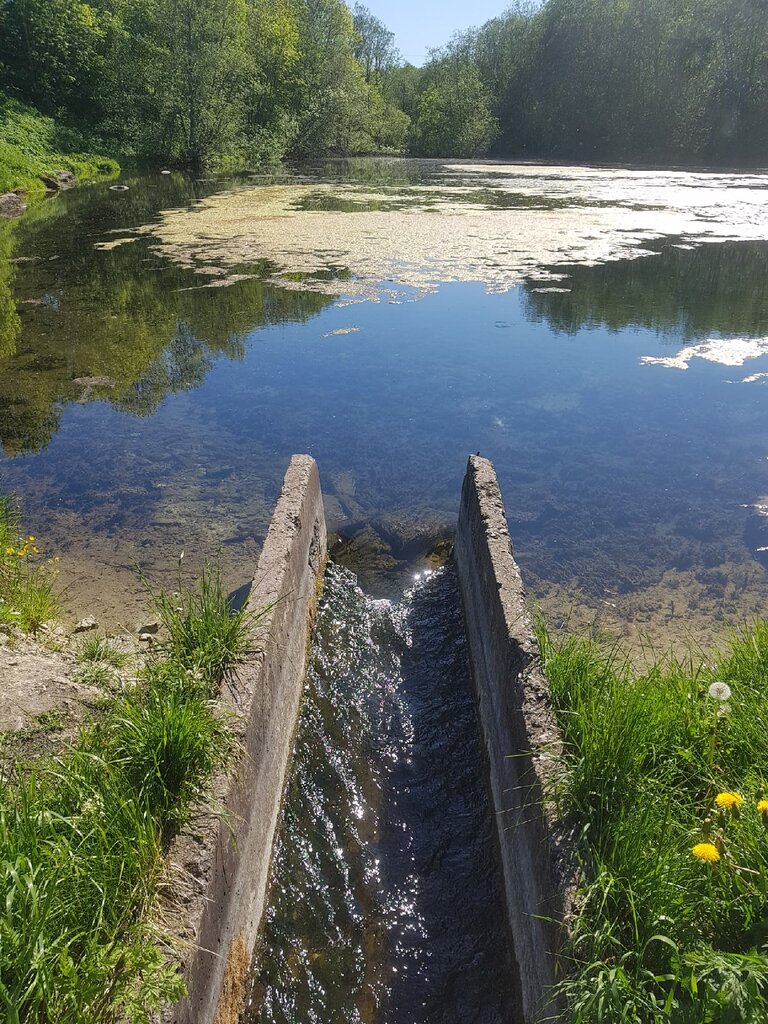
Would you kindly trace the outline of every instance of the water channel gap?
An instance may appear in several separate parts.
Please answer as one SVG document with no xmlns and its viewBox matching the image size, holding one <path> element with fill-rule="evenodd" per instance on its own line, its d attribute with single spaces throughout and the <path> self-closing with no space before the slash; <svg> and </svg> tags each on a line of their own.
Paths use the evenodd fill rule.
<svg viewBox="0 0 768 1024">
<path fill-rule="evenodd" d="M 332 564 L 326 573 L 282 826 L 273 859 L 269 907 L 245 1020 L 249 1024 L 518 1024 L 514 958 L 504 912 L 501 873 L 487 791 L 484 757 L 473 700 L 458 585 L 451 565 L 419 577 L 398 603 L 366 597 L 351 571 Z"/>
</svg>

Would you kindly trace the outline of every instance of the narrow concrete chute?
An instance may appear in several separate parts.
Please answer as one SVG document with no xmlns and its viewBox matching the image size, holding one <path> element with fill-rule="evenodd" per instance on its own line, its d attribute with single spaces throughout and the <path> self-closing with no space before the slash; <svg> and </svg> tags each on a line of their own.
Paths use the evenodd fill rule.
<svg viewBox="0 0 768 1024">
<path fill-rule="evenodd" d="M 252 954 L 264 912 L 271 856 L 292 751 L 303 685 L 310 632 L 327 555 L 326 528 L 317 466 L 311 456 L 297 455 L 291 459 L 258 564 L 248 604 L 254 610 L 268 609 L 260 620 L 259 651 L 222 690 L 222 701 L 234 713 L 236 739 L 243 751 L 227 774 L 216 781 L 213 802 L 224 814 L 210 815 L 202 825 L 179 836 L 170 853 L 170 872 L 181 890 L 182 908 L 174 929 L 187 946 L 183 967 L 189 995 L 163 1016 L 168 1024 L 236 1024 L 245 997 Z"/>
</svg>

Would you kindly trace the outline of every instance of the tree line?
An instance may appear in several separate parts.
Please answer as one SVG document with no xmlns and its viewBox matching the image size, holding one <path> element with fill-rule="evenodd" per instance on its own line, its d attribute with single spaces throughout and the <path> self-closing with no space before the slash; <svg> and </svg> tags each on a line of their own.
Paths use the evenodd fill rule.
<svg viewBox="0 0 768 1024">
<path fill-rule="evenodd" d="M 456 155 L 456 138 L 467 153 L 511 154 L 566 159 L 754 165 L 768 163 L 768 0 L 546 0 L 542 3 L 521 1 L 481 27 L 458 34 L 421 69 L 403 68 L 398 71 L 401 107 L 414 119 L 410 143 L 415 152 L 431 155 Z"/>
<path fill-rule="evenodd" d="M 271 157 L 404 151 L 423 156 L 521 155 L 564 159 L 753 164 L 768 161 L 768 0 L 522 0 L 479 28 L 461 32 L 419 68 L 401 61 L 391 31 L 365 7 L 335 0 L 0 0 L 0 92 L 26 102 L 118 151 L 199 168 L 213 162 L 254 163 Z"/>
<path fill-rule="evenodd" d="M 223 160 L 253 162 L 285 155 L 396 151 L 404 149 L 409 118 L 383 98 L 382 79 L 386 68 L 397 59 L 389 31 L 362 6 L 354 13 L 340 0 L 0 0 L 0 91 L 80 130 L 85 138 L 122 152 L 198 168 Z"/>
</svg>

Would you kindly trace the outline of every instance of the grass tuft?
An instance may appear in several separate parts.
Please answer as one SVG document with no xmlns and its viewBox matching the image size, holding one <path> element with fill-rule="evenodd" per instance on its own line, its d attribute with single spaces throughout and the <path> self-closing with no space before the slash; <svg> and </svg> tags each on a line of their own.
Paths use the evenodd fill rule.
<svg viewBox="0 0 768 1024">
<path fill-rule="evenodd" d="M 77 653 L 78 661 L 82 664 L 88 664 L 101 663 L 118 669 L 124 667 L 128 661 L 128 654 L 120 649 L 106 637 L 88 636 L 81 643 Z"/>
<path fill-rule="evenodd" d="M 164 648 L 168 658 L 203 680 L 213 692 L 226 672 L 243 661 L 249 649 L 252 629 L 262 612 L 255 613 L 246 607 L 234 608 L 223 588 L 219 569 L 205 567 L 196 588 L 186 588 L 179 584 L 179 591 L 172 595 L 161 593 L 151 595 L 168 637 Z"/>
</svg>

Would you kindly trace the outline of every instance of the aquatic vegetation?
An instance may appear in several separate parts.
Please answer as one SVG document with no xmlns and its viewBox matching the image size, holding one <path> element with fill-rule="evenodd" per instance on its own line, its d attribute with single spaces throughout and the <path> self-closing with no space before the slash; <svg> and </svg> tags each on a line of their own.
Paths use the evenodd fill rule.
<svg viewBox="0 0 768 1024">
<path fill-rule="evenodd" d="M 765 817 L 768 807 L 768 622 L 757 622 L 732 639 L 725 650 L 702 663 L 694 654 L 683 660 L 659 659 L 638 676 L 620 650 L 590 638 L 555 639 L 540 625 L 539 639 L 565 744 L 566 775 L 558 798 L 577 824 L 577 850 L 583 877 L 577 915 L 566 951 L 571 970 L 559 985 L 573 1024 L 667 1021 L 677 1024 L 747 1022 L 765 1019 L 768 1003 L 768 952 L 765 945 L 765 922 L 768 916 L 768 848 Z"/>
<path fill-rule="evenodd" d="M 377 190 L 369 184 L 279 184 L 237 189 L 213 195 L 185 209 L 164 210 L 158 221 L 139 229 L 137 236 L 149 236 L 156 251 L 185 267 L 235 268 L 266 260 L 276 268 L 272 280 L 282 286 L 330 294 L 356 294 L 376 300 L 394 288 L 428 291 L 444 281 L 477 281 L 496 293 L 508 290 L 524 280 L 558 280 L 553 268 L 655 257 L 659 250 L 648 246 L 660 238 L 715 241 L 768 238 L 761 187 L 734 188 L 738 177 L 671 172 L 660 175 L 642 171 L 541 167 L 514 164 L 480 165 L 447 165 L 436 184 L 417 183 L 395 193 L 383 184 Z M 449 175 L 463 174 L 463 184 L 457 186 Z M 113 246 L 106 240 L 96 246 Z"/>
</svg>

